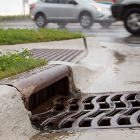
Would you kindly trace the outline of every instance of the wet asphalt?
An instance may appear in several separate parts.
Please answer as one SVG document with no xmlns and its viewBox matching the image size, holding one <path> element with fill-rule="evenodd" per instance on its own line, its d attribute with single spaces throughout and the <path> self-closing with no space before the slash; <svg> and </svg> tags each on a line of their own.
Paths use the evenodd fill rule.
<svg viewBox="0 0 140 140">
<path fill-rule="evenodd" d="M 140 48 L 140 35 L 138 35 L 136 36 L 131 34 L 127 31 L 123 25 L 123 22 L 118 21 L 118 22 L 113 23 L 109 28 L 103 28 L 100 24 L 96 23 L 90 28 L 89 29 L 85 29 L 80 26 L 80 24 L 76 23 L 66 24 L 68 25 L 64 28 L 68 29 L 69 32 L 80 32 L 86 35 L 90 36 L 94 36 L 100 41 L 110 42 L 115 43 L 119 43 L 128 45 L 128 46 Z M 38 29 L 38 28 L 33 21 L 15 21 L 16 22 L 10 21 L 12 22 L 7 22 L 5 26 L 2 22 L 1 25 L 1 26 L 5 27 L 5 29 L 9 27 L 17 29 L 15 28 L 26 29 L 24 28 L 32 29 L 30 28 Z M 49 23 L 47 26 L 47 28 L 53 28 L 61 30 L 63 29 L 58 26 L 58 25 L 53 23 Z"/>
</svg>

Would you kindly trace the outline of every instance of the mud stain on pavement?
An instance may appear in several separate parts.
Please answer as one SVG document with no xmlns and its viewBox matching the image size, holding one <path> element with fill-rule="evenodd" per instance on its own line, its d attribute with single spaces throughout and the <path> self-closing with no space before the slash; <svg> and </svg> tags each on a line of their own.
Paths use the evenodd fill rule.
<svg viewBox="0 0 140 140">
<path fill-rule="evenodd" d="M 48 133 L 44 131 L 41 132 L 31 137 L 30 140 L 59 140 L 66 139 L 70 136 L 72 136 L 77 135 L 73 133 L 75 132 L 69 132 L 71 133 L 67 132 L 55 133 Z"/>
<path fill-rule="evenodd" d="M 115 54 L 113 54 L 117 61 L 117 64 L 124 63 L 126 58 L 126 56 L 122 54 L 118 53 L 120 52 L 114 51 L 112 52 Z"/>
</svg>

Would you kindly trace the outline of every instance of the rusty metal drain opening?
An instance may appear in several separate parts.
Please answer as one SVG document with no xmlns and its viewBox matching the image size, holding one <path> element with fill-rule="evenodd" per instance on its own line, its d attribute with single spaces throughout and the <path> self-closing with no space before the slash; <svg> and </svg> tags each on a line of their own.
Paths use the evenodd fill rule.
<svg viewBox="0 0 140 140">
<path fill-rule="evenodd" d="M 33 93 L 29 98 L 29 104 L 28 106 L 30 107 L 28 107 L 30 111 L 34 109 L 39 106 L 46 101 L 57 94 L 64 95 L 64 96 L 69 94 L 69 90 L 67 89 L 69 89 L 68 85 L 69 87 L 68 82 L 68 77 L 65 77 L 52 84 L 42 89 L 37 92 Z M 61 105 L 58 105 L 57 108 L 61 108 Z"/>
<path fill-rule="evenodd" d="M 140 101 L 137 97 L 136 99 L 137 94 L 140 94 L 140 93 L 123 93 L 119 94 L 112 94 L 96 95 L 96 96 L 91 94 L 91 95 L 75 97 L 64 96 L 60 95 L 56 95 L 43 104 L 36 108 L 37 109 L 32 110 L 32 115 L 31 120 L 32 124 L 36 127 L 36 129 L 42 130 L 53 131 L 57 132 L 64 131 L 79 130 L 92 129 L 119 128 L 133 128 L 140 127 Z"/>
<path fill-rule="evenodd" d="M 49 99 L 58 94 L 65 96 L 69 95 L 70 91 L 69 86 L 69 76 L 70 72 L 66 65 L 57 65 L 56 66 L 48 68 L 48 69 L 44 71 L 26 78 L 21 80 L 16 83 L 10 84 L 6 84 L 8 85 L 16 87 L 20 92 L 24 101 L 26 109 L 27 109 L 30 111 L 34 110 L 36 108 L 45 102 Z M 59 106 L 57 105 L 56 109 L 59 110 L 61 110 L 61 105 Z"/>
</svg>

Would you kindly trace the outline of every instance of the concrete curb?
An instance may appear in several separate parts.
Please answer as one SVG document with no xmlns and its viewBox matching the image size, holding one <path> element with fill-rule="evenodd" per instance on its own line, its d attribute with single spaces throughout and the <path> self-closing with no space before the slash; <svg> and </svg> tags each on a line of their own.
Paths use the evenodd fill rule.
<svg viewBox="0 0 140 140">
<path fill-rule="evenodd" d="M 0 139 L 3 140 L 18 140 L 16 139 L 23 140 L 29 140 L 29 138 L 37 132 L 31 125 L 29 118 L 28 112 L 25 108 L 23 102 L 21 98 L 21 96 L 20 92 L 17 91 L 16 88 L 4 85 L 0 85 L 0 122 L 1 127 L 0 128 Z"/>
<path fill-rule="evenodd" d="M 1 45 L 0 48 L 1 49 L 4 51 L 11 51 L 18 50 L 22 50 L 22 48 L 28 48 L 29 50 L 32 49 L 36 48 L 41 49 L 67 49 L 80 50 L 84 50 L 85 48 L 83 41 L 83 37 L 82 39 L 80 38 L 81 39 L 76 39 L 66 40 L 60 41 L 44 42 L 32 43 L 24 44 L 8 45 Z M 92 36 L 91 39 L 93 38 Z M 88 42 L 88 39 L 87 40 Z"/>
</svg>

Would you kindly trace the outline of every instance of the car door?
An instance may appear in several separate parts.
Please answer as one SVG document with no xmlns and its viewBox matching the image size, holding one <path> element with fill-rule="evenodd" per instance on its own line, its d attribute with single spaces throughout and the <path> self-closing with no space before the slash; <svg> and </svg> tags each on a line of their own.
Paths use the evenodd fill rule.
<svg viewBox="0 0 140 140">
<path fill-rule="evenodd" d="M 60 0 L 59 6 L 60 5 L 58 9 L 58 20 L 74 20 L 77 18 L 76 14 L 77 16 L 78 10 L 78 5 L 71 4 L 70 5 L 69 0 Z"/>
<path fill-rule="evenodd" d="M 47 20 L 57 20 L 58 14 L 58 8 L 59 8 L 58 4 L 59 0 L 41 0 L 44 2 L 43 6 L 44 12 L 47 18 Z"/>
</svg>

